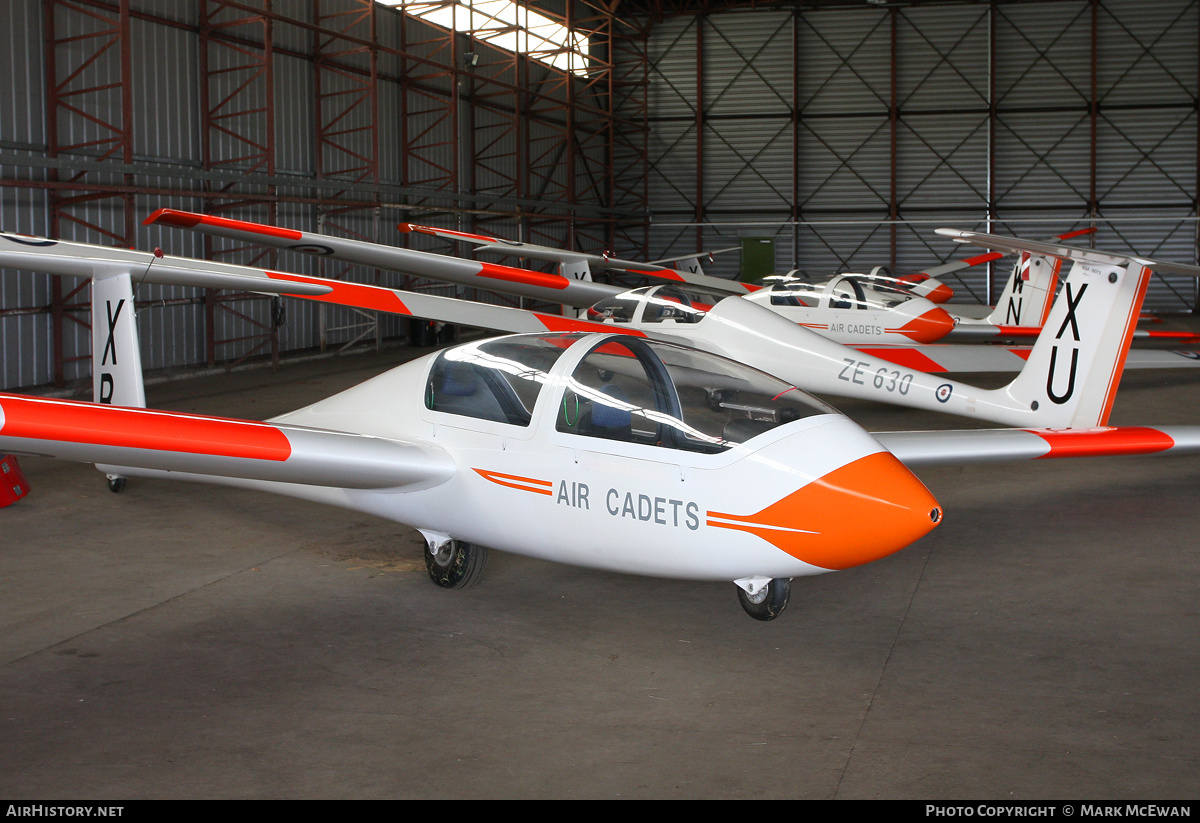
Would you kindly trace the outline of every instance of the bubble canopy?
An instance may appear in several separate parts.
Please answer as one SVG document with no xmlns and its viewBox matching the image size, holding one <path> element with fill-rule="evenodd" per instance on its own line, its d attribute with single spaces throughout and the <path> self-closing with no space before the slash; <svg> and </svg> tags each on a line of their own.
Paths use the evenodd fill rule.
<svg viewBox="0 0 1200 823">
<path fill-rule="evenodd" d="M 626 323 L 699 323 L 716 304 L 730 295 L 689 286 L 671 284 L 636 288 L 601 300 L 587 310 L 588 319 L 601 322 Z"/>
<path fill-rule="evenodd" d="M 553 426 L 561 433 L 662 448 L 711 453 L 722 452 L 782 425 L 814 415 L 834 413 L 832 407 L 781 380 L 729 359 L 672 344 L 621 335 L 600 338 L 593 335 L 520 335 L 467 344 L 443 351 L 434 361 L 427 380 L 426 407 L 433 411 L 527 427 L 533 423 L 537 404 L 554 403 Z M 577 345 L 587 349 L 578 360 L 571 356 L 559 366 L 562 356 Z M 571 370 L 555 381 L 557 372 Z"/>
</svg>

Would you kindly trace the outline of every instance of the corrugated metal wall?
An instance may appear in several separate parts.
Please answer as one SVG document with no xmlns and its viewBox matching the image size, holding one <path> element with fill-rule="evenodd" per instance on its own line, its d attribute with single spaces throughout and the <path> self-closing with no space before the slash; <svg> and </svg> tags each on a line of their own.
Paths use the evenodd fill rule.
<svg viewBox="0 0 1200 823">
<path fill-rule="evenodd" d="M 1096 223 L 1096 246 L 1189 262 L 1197 261 L 1197 87 L 1200 17 L 1198 0 L 1048 0 L 1044 2 L 950 3 L 883 9 L 867 5 L 817 10 L 753 10 L 670 18 L 652 28 L 648 46 L 649 74 L 651 257 L 729 246 L 737 235 L 774 235 L 779 269 L 797 267 L 815 277 L 882 264 L 908 272 L 953 256 L 956 248 L 932 234 L 938 224 L 1041 237 Z M 1155 278 L 1146 305 L 1158 311 L 1189 311 L 1196 303 L 1196 284 L 1189 279 Z M 984 300 L 991 295 L 987 272 L 968 275 L 959 294 Z M 738 256 L 718 258 L 716 273 L 735 276 Z M 901 221 L 894 229 L 882 223 L 893 215 Z"/>
<path fill-rule="evenodd" d="M 158 208 L 212 211 L 232 217 L 448 251 L 434 238 L 400 236 L 394 224 L 412 217 L 397 204 L 451 205 L 410 194 L 376 195 L 371 208 L 371 189 L 355 190 L 349 213 L 328 206 L 339 189 L 319 181 L 356 180 L 350 152 L 371 158 L 378 167 L 362 183 L 404 190 L 482 193 L 511 214 L 503 199 L 543 197 L 549 202 L 573 203 L 566 165 L 554 152 L 522 144 L 567 143 L 567 90 L 561 78 L 480 43 L 468 46 L 481 54 L 478 105 L 465 85 L 455 86 L 453 67 L 469 44 L 452 35 L 383 7 L 377 9 L 377 64 L 378 151 L 371 146 L 371 107 L 337 109 L 371 74 L 367 51 L 340 50 L 337 70 L 320 71 L 313 54 L 342 47 L 327 34 L 365 6 L 363 0 L 254 0 L 240 8 L 201 0 L 131 0 L 126 43 L 134 66 L 128 88 L 122 89 L 121 42 L 112 36 L 119 3 L 58 3 L 53 60 L 47 57 L 47 0 L 6 0 L 0 4 L 0 77 L 0 155 L 35 160 L 0 164 L 0 230 L 53 236 L 56 211 L 66 213 L 51 188 L 49 112 L 57 110 L 58 145 L 70 145 L 70 162 L 95 161 L 117 145 L 112 164 L 125 157 L 118 123 L 132 139 L 127 161 L 140 171 L 88 169 L 87 181 L 124 187 L 123 192 L 71 205 L 56 234 L 63 239 L 109 244 L 126 237 L 139 249 L 160 246 L 170 254 L 218 259 L 452 294 L 455 289 L 287 253 L 271 255 L 181 231 L 140 226 L 141 218 Z M 0 275 L 0 388 L 47 384 L 55 379 L 52 278 L 4 270 Z M 137 294 L 144 363 L 148 370 L 206 363 L 206 295 L 198 289 L 142 287 Z M 213 318 L 218 363 L 265 351 L 262 324 L 270 324 L 270 301 L 255 298 L 221 303 Z M 283 351 L 317 346 L 325 329 L 360 323 L 365 318 L 349 309 L 291 302 L 279 342 Z M 90 374 L 87 288 L 64 301 L 61 379 L 82 380 Z M 520 124 L 526 102 L 487 84 L 492 75 L 515 84 L 527 73 L 538 90 L 538 113 Z M 466 199 L 440 214 L 425 213 L 424 222 L 470 229 L 479 199 Z M 228 200 L 187 195 L 186 191 L 219 190 L 237 176 L 270 173 L 283 184 L 235 182 Z M 81 76 L 54 110 L 47 78 L 53 67 L 60 83 L 77 68 Z M 318 135 L 318 82 L 328 109 L 324 115 L 341 133 L 322 142 Z M 542 165 L 534 176 L 542 191 L 526 192 L 523 164 L 537 151 Z M 565 243 L 567 216 L 548 218 L 540 231 Z M 206 46 L 202 13 L 208 9 L 225 40 Z M 515 237 L 530 230 L 530 218 L 487 225 Z M 604 151 L 583 148 L 578 163 L 608 164 Z M 383 317 L 383 336 L 403 334 L 405 320 Z M 361 330 L 326 334 L 333 346 Z M 223 120 L 211 127 L 205 118 L 205 102 Z M 255 20 L 254 7 L 273 12 L 272 23 Z M 441 62 L 431 65 L 400 55 L 402 51 Z M 132 120 L 124 123 L 126 96 Z"/>
</svg>

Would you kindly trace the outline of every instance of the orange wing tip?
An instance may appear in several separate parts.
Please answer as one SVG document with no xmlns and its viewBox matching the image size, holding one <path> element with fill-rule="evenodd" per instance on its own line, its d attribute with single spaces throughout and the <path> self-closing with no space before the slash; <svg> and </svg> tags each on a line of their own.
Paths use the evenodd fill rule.
<svg viewBox="0 0 1200 823">
<path fill-rule="evenodd" d="M 985 263 L 1000 259 L 1004 257 L 1004 253 L 998 252 L 990 252 L 969 258 L 966 258 L 961 261 L 969 267 L 973 267 Z"/>
<path fill-rule="evenodd" d="M 491 279 L 527 284 L 543 288 L 561 290 L 566 288 L 570 285 L 571 281 L 559 275 L 533 271 L 484 262 L 480 262 L 479 276 Z"/>
<path fill-rule="evenodd" d="M 201 222 L 200 216 L 194 214 L 171 209 L 162 208 L 155 211 L 143 220 L 143 225 L 152 225 L 159 224 L 187 228 L 193 227 Z"/>
<path fill-rule="evenodd" d="M 1063 240 L 1067 240 L 1079 236 L 1096 233 L 1096 226 L 1082 229 L 1069 232 L 1062 234 L 1056 236 L 1056 239 Z"/>
<path fill-rule="evenodd" d="M 1111 456 L 1151 454 L 1168 450 L 1175 446 L 1175 440 L 1164 432 L 1146 427 L 1119 427 L 1103 430 L 1027 430 L 1046 441 L 1050 450 L 1036 459 L 1043 459 L 1092 456 Z"/>
<path fill-rule="evenodd" d="M 158 223 L 185 228 L 193 228 L 200 225 L 292 240 L 302 240 L 303 234 L 299 231 L 234 219 L 183 212 L 167 209 L 160 209 L 145 220 L 144 224 Z"/>
<path fill-rule="evenodd" d="M 171 412 L 100 405 L 76 401 L 52 400 L 3 395 L 0 413 L 3 433 L 8 436 L 39 440 L 71 442 L 162 451 L 281 461 L 287 460 L 291 453 L 291 445 L 285 434 L 273 426 L 259 422 L 207 417 Z"/>
</svg>

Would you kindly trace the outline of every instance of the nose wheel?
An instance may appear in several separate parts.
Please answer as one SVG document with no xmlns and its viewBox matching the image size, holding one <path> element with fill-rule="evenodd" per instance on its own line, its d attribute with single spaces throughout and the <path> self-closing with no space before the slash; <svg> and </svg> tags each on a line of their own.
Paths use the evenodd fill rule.
<svg viewBox="0 0 1200 823">
<path fill-rule="evenodd" d="M 467 588 L 477 583 L 486 563 L 488 551 L 486 547 L 457 540 L 448 540 L 438 545 L 427 543 L 425 554 L 426 565 L 430 577 L 436 585 L 445 588 Z"/>
<path fill-rule="evenodd" d="M 790 578 L 774 578 L 751 594 L 739 585 L 737 589 L 739 600 L 743 609 L 754 619 L 762 621 L 770 621 L 779 616 L 787 605 L 790 593 Z"/>
</svg>

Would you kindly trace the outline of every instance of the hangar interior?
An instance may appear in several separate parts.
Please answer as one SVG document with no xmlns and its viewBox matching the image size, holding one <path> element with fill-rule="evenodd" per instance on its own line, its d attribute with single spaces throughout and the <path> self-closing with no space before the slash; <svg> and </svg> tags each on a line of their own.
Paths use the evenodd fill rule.
<svg viewBox="0 0 1200 823">
<path fill-rule="evenodd" d="M 932 234 L 939 225 L 1038 238 L 1094 225 L 1096 247 L 1191 263 L 1197 261 L 1197 5 L 1189 1 L 1067 0 L 1020 2 L 581 2 L 529 3 L 528 17 L 506 19 L 507 2 L 375 2 L 368 0 L 13 0 L 0 9 L 8 43 L 0 101 L 0 225 L 5 231 L 137 248 L 450 293 L 444 287 L 407 277 L 140 225 L 157 208 L 173 208 L 465 255 L 468 249 L 395 231 L 407 221 L 649 261 L 737 246 L 740 237 L 771 238 L 776 268 L 820 276 L 884 266 L 903 274 L 952 258 L 957 248 Z M 404 321 L 336 308 L 290 306 L 281 326 L 264 298 L 146 285 L 137 294 L 146 369 L 196 367 L 405 334 Z M 89 376 L 87 290 L 5 270 L 0 291 L 0 336 L 6 351 L 0 387 L 63 385 Z M 1197 303 L 1192 279 L 1158 277 L 1145 303 L 1154 312 L 1191 312 Z M 993 303 L 1007 270 L 969 270 L 956 281 L 959 301 Z M 716 254 L 710 271 L 737 277 L 739 255 Z"/>
<path fill-rule="evenodd" d="M 417 532 L 352 511 L 226 488 L 150 481 L 111 496 L 91 466 L 21 458 L 37 494 L 0 512 L 0 796 L 36 798 L 995 798 L 1183 798 L 1200 789 L 1195 460 L 1107 459 L 923 470 L 948 515 L 939 529 L 913 547 L 871 565 L 797 582 L 786 620 L 748 621 L 721 585 L 610 574 L 495 552 L 480 587 L 449 593 L 428 584 Z M 141 223 L 156 208 L 174 208 L 464 256 L 467 248 L 394 228 L 404 221 L 653 261 L 770 238 L 776 268 L 820 276 L 883 265 L 904 274 L 962 254 L 932 229 L 943 226 L 1038 238 L 1093 226 L 1095 248 L 1200 263 L 1200 0 L 706 0 L 454 0 L 7 0 L 0 12 L 0 230 L 204 258 L 515 305 L 529 302 Z M 429 350 L 377 346 L 411 338 L 407 320 L 296 301 L 281 316 L 266 296 L 143 284 L 136 294 L 142 359 L 148 371 L 199 376 L 156 385 L 152 406 L 258 420 L 306 405 Z M 71 390 L 90 376 L 90 305 L 87 284 L 12 270 L 0 270 L 0 389 Z M 1198 372 L 1127 372 L 1113 416 L 1115 424 L 1196 424 Z M 945 417 L 851 401 L 836 404 L 871 431 L 945 427 Z M 1196 280 L 1154 277 L 1145 306 L 1195 328 Z M 961 302 L 992 303 L 1008 271 L 997 264 L 951 281 Z M 706 272 L 738 277 L 738 254 L 717 254 Z M 232 369 L 294 354 L 286 369 Z M 345 348 L 357 357 L 301 360 L 299 355 Z"/>
</svg>

